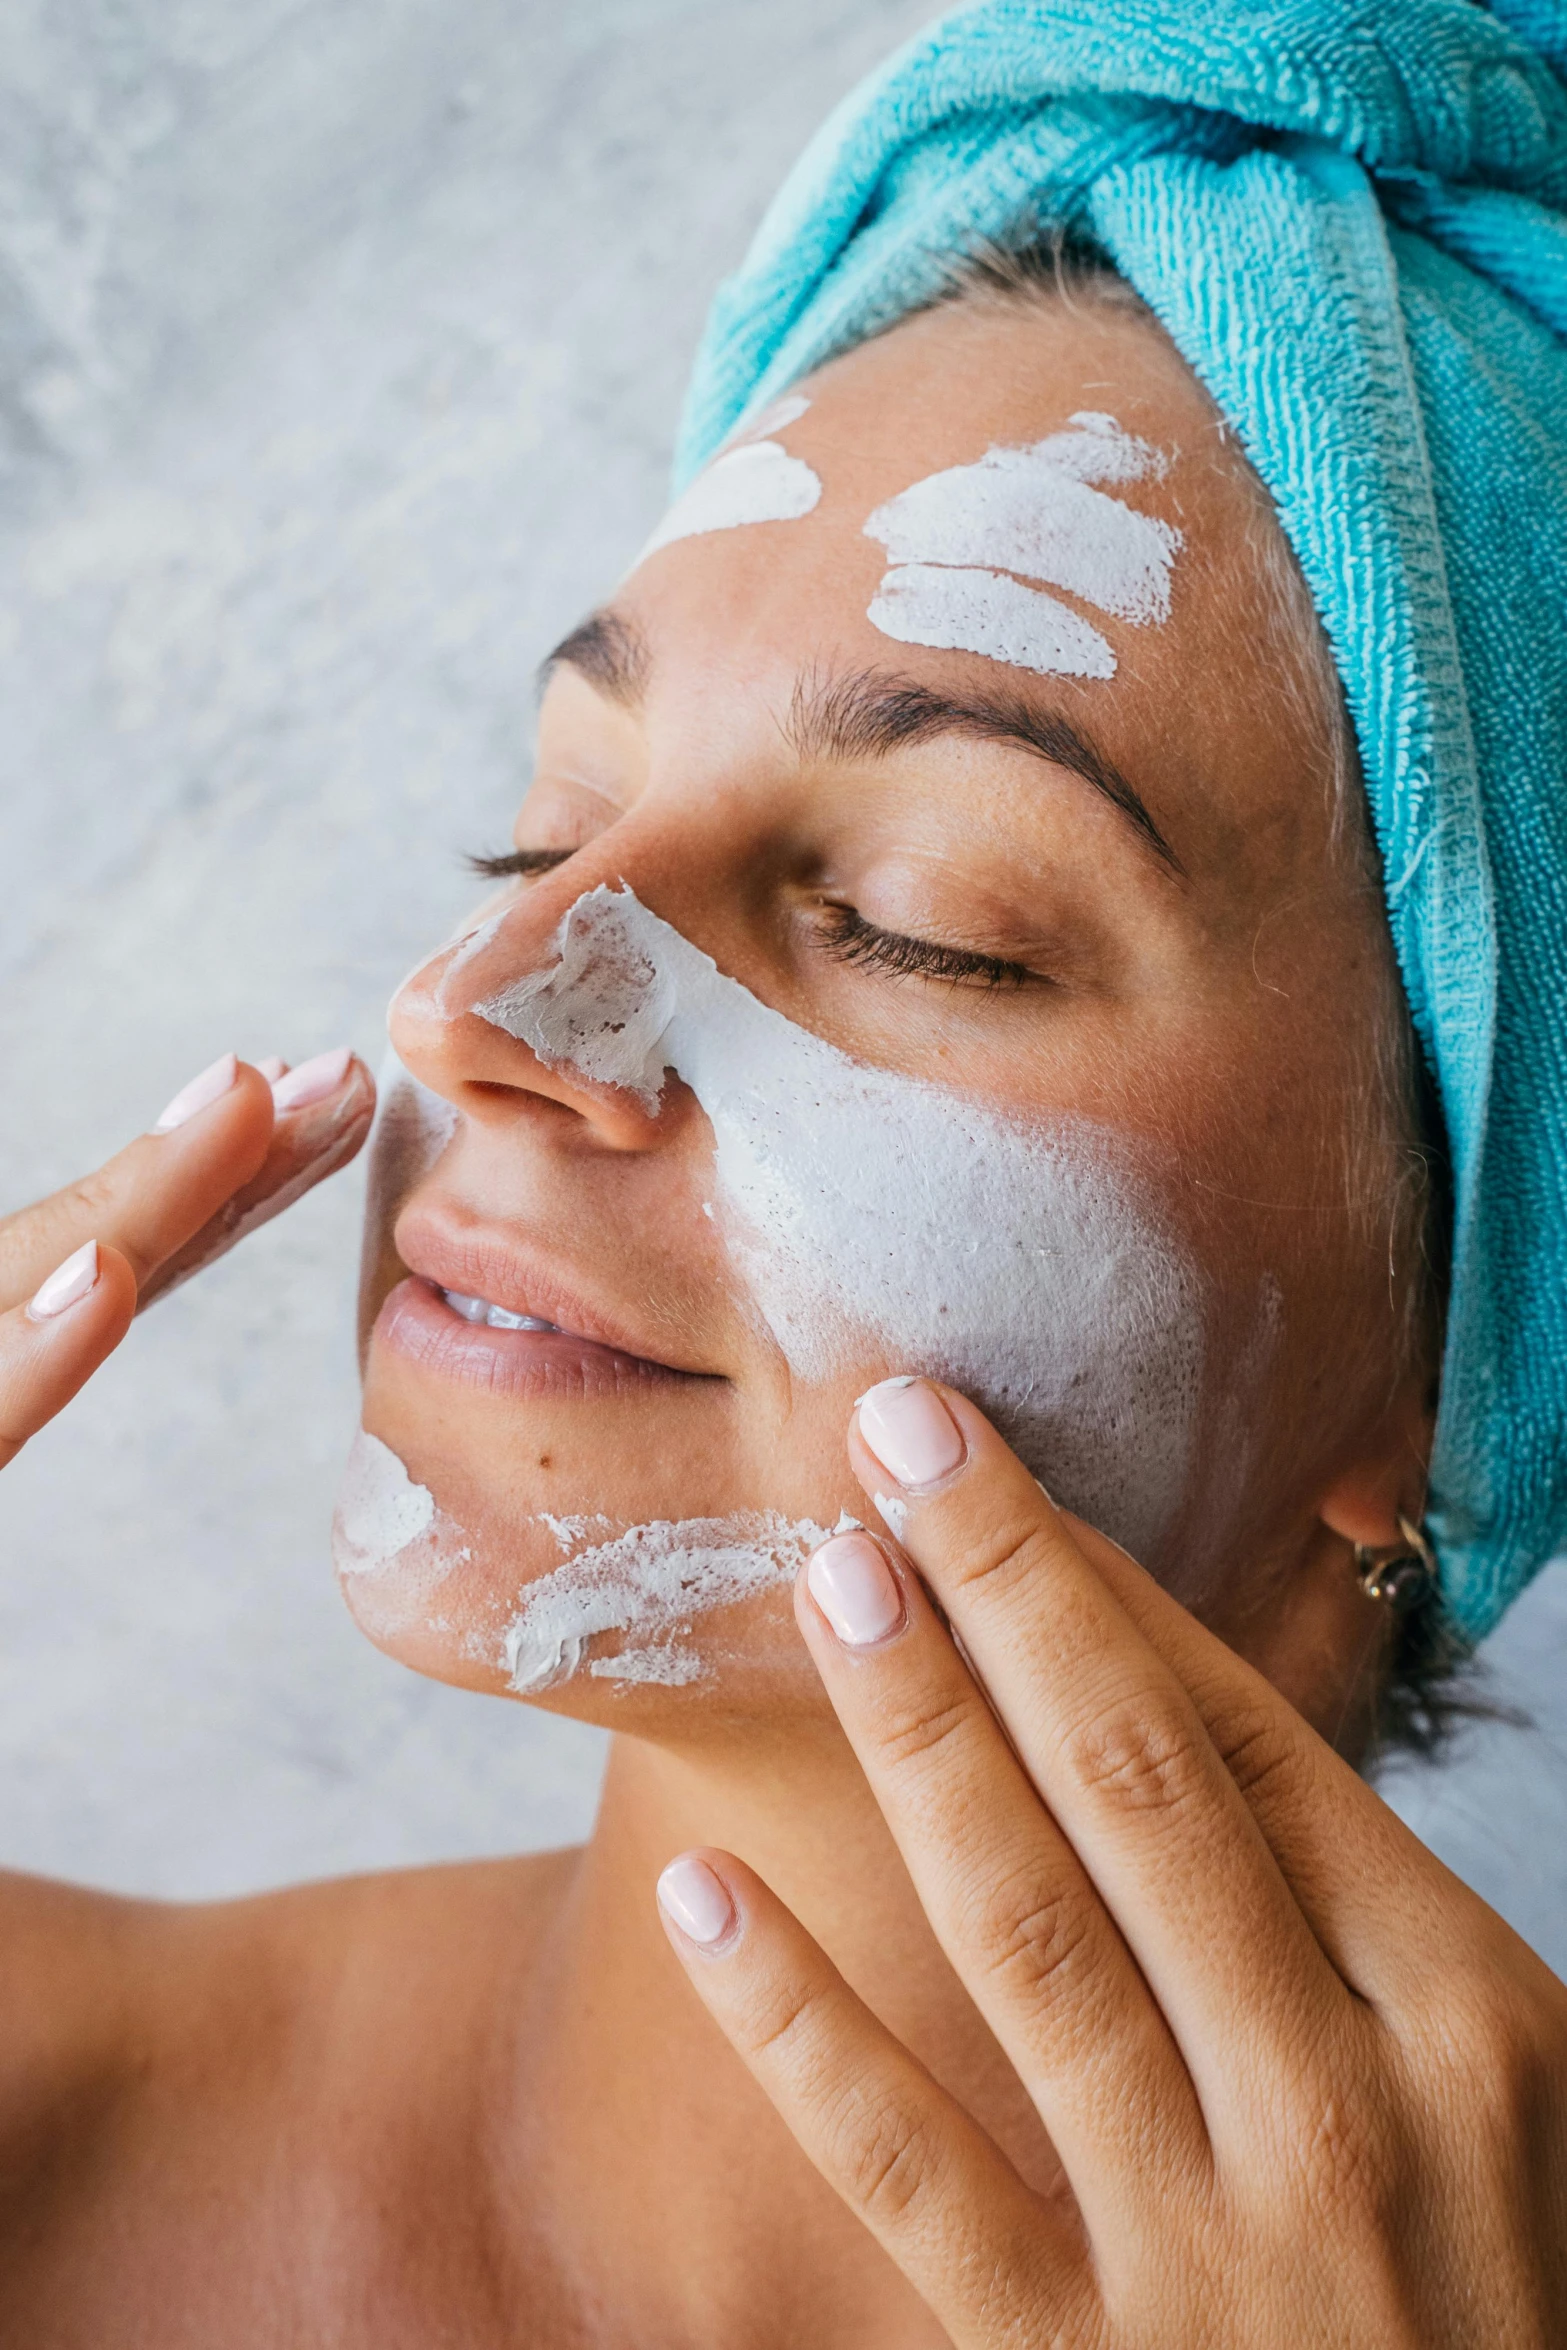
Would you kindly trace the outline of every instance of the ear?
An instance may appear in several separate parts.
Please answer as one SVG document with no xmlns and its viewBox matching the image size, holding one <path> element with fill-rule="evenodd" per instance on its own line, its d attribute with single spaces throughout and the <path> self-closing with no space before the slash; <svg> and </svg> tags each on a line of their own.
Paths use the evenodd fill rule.
<svg viewBox="0 0 1567 2350">
<path fill-rule="evenodd" d="M 1424 1375 L 1412 1375 L 1393 1401 L 1367 1445 L 1342 1468 L 1319 1499 L 1316 1514 L 1321 1524 L 1348 1542 L 1374 1548 L 1389 1546 L 1400 1541 L 1399 1516 L 1403 1515 L 1418 1523 L 1423 1514 L 1435 1420 L 1435 1401 Z"/>
</svg>

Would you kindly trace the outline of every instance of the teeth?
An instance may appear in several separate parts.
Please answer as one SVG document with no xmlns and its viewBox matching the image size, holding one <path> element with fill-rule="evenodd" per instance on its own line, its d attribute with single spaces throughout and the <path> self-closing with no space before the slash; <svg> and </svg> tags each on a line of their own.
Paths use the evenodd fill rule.
<svg viewBox="0 0 1567 2350">
<path fill-rule="evenodd" d="M 501 1329 L 541 1332 L 556 1332 L 560 1327 L 537 1317 L 513 1312 L 482 1298 L 442 1289 L 440 1293 L 449 1307 L 470 1323 Z"/>
</svg>

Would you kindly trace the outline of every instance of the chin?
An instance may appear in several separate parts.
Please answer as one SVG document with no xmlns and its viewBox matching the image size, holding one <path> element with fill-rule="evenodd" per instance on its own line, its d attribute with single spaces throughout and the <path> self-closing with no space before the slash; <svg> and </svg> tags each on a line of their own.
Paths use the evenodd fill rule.
<svg viewBox="0 0 1567 2350">
<path fill-rule="evenodd" d="M 377 1646 L 421 1674 L 641 1735 L 694 1737 L 771 1712 L 793 1718 L 820 1711 L 819 1689 L 793 1621 L 792 1586 L 801 1563 L 832 1528 L 853 1492 L 840 1435 L 850 1398 L 833 1393 L 769 1432 L 764 1454 L 781 1472 L 776 1484 L 758 1477 L 737 1434 L 736 1392 L 730 1381 L 681 1373 L 562 1331 L 477 1327 L 420 1279 L 394 1285 L 377 1314 L 368 1354 L 362 1429 L 346 1467 L 334 1527 L 334 1560 L 353 1619 Z"/>
<path fill-rule="evenodd" d="M 768 1720 L 781 1725 L 823 1718 L 826 1704 L 793 1620 L 792 1569 L 776 1569 L 770 1587 L 746 1599 L 683 1614 L 639 1601 L 633 1625 L 566 1635 L 543 1654 L 536 1635 L 524 1635 L 520 1656 L 516 1627 L 527 1624 L 529 1595 L 550 1594 L 550 1570 L 498 1582 L 491 1561 L 433 1559 L 417 1541 L 374 1570 L 345 1553 L 338 1533 L 340 1589 L 358 1628 L 384 1653 L 424 1676 L 662 1744 L 705 1742 Z"/>
</svg>

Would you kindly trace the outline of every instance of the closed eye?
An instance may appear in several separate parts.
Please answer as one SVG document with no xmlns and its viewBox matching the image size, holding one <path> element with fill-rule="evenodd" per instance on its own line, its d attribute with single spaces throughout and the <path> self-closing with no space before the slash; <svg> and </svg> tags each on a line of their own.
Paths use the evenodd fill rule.
<svg viewBox="0 0 1567 2350">
<path fill-rule="evenodd" d="M 1015 988 L 1040 981 L 1040 975 L 1015 961 L 951 947 L 886 930 L 868 922 L 852 907 L 824 902 L 818 909 L 822 947 L 836 960 L 879 970 L 898 977 L 916 976 L 964 986 Z M 576 852 L 570 848 L 513 850 L 504 853 L 471 855 L 465 860 L 477 877 L 492 880 L 539 875 L 556 869 Z"/>
<path fill-rule="evenodd" d="M 558 867 L 576 852 L 570 848 L 554 849 L 516 849 L 496 855 L 470 854 L 464 860 L 472 872 L 480 878 L 498 880 L 510 877 L 542 874 Z"/>
<path fill-rule="evenodd" d="M 895 976 L 918 976 L 960 985 L 976 985 L 991 988 L 1014 988 L 1038 981 L 1040 976 L 1021 964 L 1003 958 L 958 949 L 884 930 L 868 922 L 852 907 L 826 903 L 819 908 L 824 949 L 837 960 L 881 970 Z"/>
</svg>

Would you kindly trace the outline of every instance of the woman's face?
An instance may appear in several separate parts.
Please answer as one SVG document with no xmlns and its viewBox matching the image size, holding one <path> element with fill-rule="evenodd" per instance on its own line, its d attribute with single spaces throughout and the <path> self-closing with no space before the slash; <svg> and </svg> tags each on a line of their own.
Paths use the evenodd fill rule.
<svg viewBox="0 0 1567 2350">
<path fill-rule="evenodd" d="M 819 372 L 742 459 L 708 478 L 682 523 L 554 658 L 515 839 L 528 867 L 398 991 L 390 1034 L 417 1087 L 385 1119 L 367 1245 L 365 1430 L 340 1514 L 339 1565 L 369 1635 L 422 1670 L 639 1730 L 679 1733 L 817 1704 L 789 1611 L 789 1575 L 817 1531 L 868 1505 L 847 1473 L 843 1433 L 854 1398 L 879 1377 L 935 1369 L 991 1408 L 1055 1497 L 1096 1520 L 1242 1646 L 1313 1541 L 1323 1494 L 1397 1439 L 1405 1275 L 1388 1256 L 1400 1135 L 1377 1070 L 1396 984 L 1373 872 L 1332 790 L 1332 730 L 1279 575 L 1272 515 L 1198 384 L 1152 326 L 1125 308 L 969 303 L 927 314 Z"/>
</svg>

